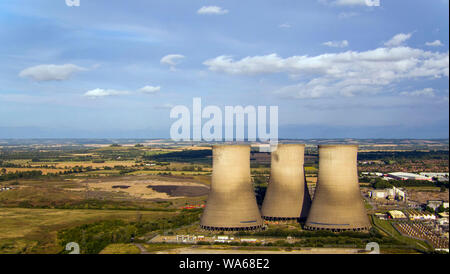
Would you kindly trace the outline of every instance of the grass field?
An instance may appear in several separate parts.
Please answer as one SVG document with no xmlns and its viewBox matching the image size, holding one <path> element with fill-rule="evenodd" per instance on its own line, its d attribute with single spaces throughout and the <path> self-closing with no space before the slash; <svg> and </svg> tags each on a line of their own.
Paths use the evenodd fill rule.
<svg viewBox="0 0 450 274">
<path fill-rule="evenodd" d="M 7 173 L 21 172 L 30 171 L 42 171 L 42 174 L 45 175 L 51 173 L 57 173 L 66 171 L 69 169 L 59 168 L 5 168 Z"/>
<path fill-rule="evenodd" d="M 141 253 L 139 248 L 132 244 L 110 244 L 104 249 L 99 253 L 102 254 L 139 254 Z"/>
<path fill-rule="evenodd" d="M 177 213 L 171 212 L 136 211 L 114 210 L 74 210 L 40 209 L 7 208 L 1 208 L 0 213 L 0 248 L 0 253 L 58 253 L 62 248 L 56 244 L 56 235 L 57 231 L 63 229 L 83 224 L 104 220 L 110 220 L 115 219 L 129 221 L 136 221 L 139 217 L 142 220 L 154 220 L 160 218 L 169 216 Z"/>
</svg>

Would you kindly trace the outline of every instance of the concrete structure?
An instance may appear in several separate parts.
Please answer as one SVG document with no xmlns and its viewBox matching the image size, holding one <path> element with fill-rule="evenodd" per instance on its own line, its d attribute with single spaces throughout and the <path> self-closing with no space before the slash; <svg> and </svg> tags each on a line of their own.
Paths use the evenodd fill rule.
<svg viewBox="0 0 450 274">
<path fill-rule="evenodd" d="M 432 181 L 432 178 L 424 176 L 418 174 L 403 172 L 394 172 L 392 173 L 388 173 L 388 176 L 394 179 L 399 180 L 419 180 Z"/>
<path fill-rule="evenodd" d="M 370 224 L 359 188 L 357 168 L 357 145 L 319 145 L 319 170 L 317 186 L 309 215 L 305 227 L 306 229 L 317 230 L 325 229 L 335 231 L 354 230 L 352 231 L 366 230 L 370 228 Z"/>
<path fill-rule="evenodd" d="M 217 146 L 213 146 L 213 167 L 211 188 L 204 212 L 201 218 L 200 224 L 203 229 L 232 231 L 257 229 L 261 227 L 263 223 L 256 201 L 250 173 L 250 146 L 246 145 L 221 145 Z"/>
<path fill-rule="evenodd" d="M 311 200 L 306 183 L 304 171 L 304 154 L 305 144 L 278 144 L 276 151 L 272 152 L 271 157 L 271 174 L 270 179 L 261 210 L 262 217 L 267 220 L 279 220 L 306 219 L 311 205 Z"/>
</svg>

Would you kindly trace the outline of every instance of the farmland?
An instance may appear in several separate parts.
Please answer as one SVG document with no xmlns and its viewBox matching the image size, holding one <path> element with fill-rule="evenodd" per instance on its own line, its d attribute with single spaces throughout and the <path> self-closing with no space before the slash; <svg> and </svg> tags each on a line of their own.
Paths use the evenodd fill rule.
<svg viewBox="0 0 450 274">
<path fill-rule="evenodd" d="M 189 250 L 178 244 L 148 244 L 149 240 L 157 235 L 198 234 L 212 235 L 199 229 L 198 222 L 211 185 L 212 153 L 210 144 L 174 143 L 167 140 L 97 140 L 84 141 L 68 140 L 59 143 L 53 140 L 3 140 L 0 149 L 0 186 L 8 187 L 7 191 L 0 192 L 0 253 L 64 253 L 64 244 L 71 241 L 80 241 L 83 253 L 103 253 L 136 254 L 142 251 L 130 242 L 132 238 L 149 252 L 169 252 L 179 253 L 205 251 L 218 252 L 232 247 L 226 246 L 206 246 L 201 249 Z M 448 163 L 448 141 L 436 144 L 419 143 L 390 144 L 384 145 L 362 140 L 364 149 L 360 153 L 360 162 L 370 161 L 370 165 L 360 164 L 359 170 L 390 170 L 395 168 L 408 171 L 445 171 L 444 165 Z M 399 252 L 417 252 L 410 242 L 404 243 L 383 232 L 383 225 L 369 235 L 328 235 L 324 238 L 320 233 L 315 236 L 303 232 L 300 225 L 268 224 L 267 235 L 250 234 L 251 237 L 273 237 L 273 244 L 260 252 L 295 250 L 301 253 L 301 249 L 325 247 L 330 249 L 350 245 L 349 252 L 362 247 L 365 242 L 374 239 L 382 241 Z M 251 155 L 251 173 L 258 204 L 261 205 L 270 177 L 270 154 L 258 151 L 257 147 L 253 147 Z M 308 186 L 313 190 L 317 182 L 318 162 L 316 144 L 326 142 L 310 140 L 306 147 L 305 162 L 305 173 Z M 418 186 L 411 189 L 412 197 L 421 200 L 429 198 L 438 199 L 447 192 L 436 186 Z M 292 244 L 285 243 L 286 235 L 294 233 L 309 237 Z M 238 247 L 243 253 L 256 250 L 256 246 Z M 371 182 L 363 182 L 360 186 L 371 187 Z M 416 152 L 414 148 L 420 148 L 422 152 Z M 442 150 L 429 150 L 436 147 Z"/>
</svg>

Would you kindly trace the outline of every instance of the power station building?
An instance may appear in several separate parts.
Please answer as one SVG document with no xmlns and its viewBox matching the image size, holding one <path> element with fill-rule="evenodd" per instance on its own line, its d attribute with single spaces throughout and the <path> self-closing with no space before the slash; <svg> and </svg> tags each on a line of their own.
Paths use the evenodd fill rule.
<svg viewBox="0 0 450 274">
<path fill-rule="evenodd" d="M 261 228 L 263 223 L 254 192 L 251 179 L 250 166 L 250 145 L 219 145 L 213 147 L 213 167 L 211 187 L 205 209 L 200 221 L 201 228 L 208 230 L 222 230 L 227 231 L 250 230 Z"/>
<path fill-rule="evenodd" d="M 357 168 L 357 145 L 319 145 L 319 169 L 318 180 L 311 208 L 305 225 L 305 229 L 316 230 L 344 231 L 349 230 L 355 231 L 366 230 L 370 228 L 370 223 L 365 208 L 359 188 Z"/>
<path fill-rule="evenodd" d="M 306 219 L 311 205 L 311 200 L 306 183 L 304 171 L 304 156 L 305 144 L 278 144 L 276 150 L 271 155 L 271 173 L 270 180 L 261 209 L 261 213 L 264 219 L 269 220 L 297 220 Z"/>
</svg>

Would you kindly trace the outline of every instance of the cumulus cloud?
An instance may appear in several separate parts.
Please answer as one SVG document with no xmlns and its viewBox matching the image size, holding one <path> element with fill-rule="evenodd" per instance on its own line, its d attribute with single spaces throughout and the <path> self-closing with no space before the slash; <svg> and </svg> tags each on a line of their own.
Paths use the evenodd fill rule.
<svg viewBox="0 0 450 274">
<path fill-rule="evenodd" d="M 207 60 L 203 63 L 212 71 L 230 74 L 251 75 L 281 73 L 288 73 L 293 79 L 302 80 L 302 82 L 279 89 L 277 93 L 296 98 L 312 98 L 336 96 L 351 96 L 361 93 L 375 93 L 385 87 L 405 79 L 449 77 L 449 53 L 432 52 L 408 47 L 396 47 L 392 48 L 379 48 L 362 52 L 350 51 L 339 53 L 327 53 L 315 56 L 294 56 L 283 58 L 275 54 L 247 57 L 235 61 L 231 56 L 220 56 Z"/>
<path fill-rule="evenodd" d="M 434 47 L 439 46 L 443 46 L 443 45 L 440 40 L 436 40 L 432 42 L 426 42 L 425 45 L 428 46 L 432 46 Z"/>
<path fill-rule="evenodd" d="M 380 0 L 318 0 L 319 3 L 334 6 L 380 6 Z"/>
<path fill-rule="evenodd" d="M 56 81 L 56 80 L 60 81 L 69 79 L 74 73 L 81 71 L 87 70 L 88 69 L 72 64 L 57 65 L 51 64 L 44 64 L 27 68 L 21 71 L 19 74 L 20 77 L 27 77 L 32 79 L 36 81 Z"/>
<path fill-rule="evenodd" d="M 85 93 L 84 96 L 88 97 L 93 98 L 105 97 L 110 96 L 125 95 L 131 93 L 128 91 L 123 91 L 111 89 L 107 89 L 95 88 L 97 89 L 90 90 Z"/>
<path fill-rule="evenodd" d="M 146 85 L 148 86 L 145 86 L 139 89 L 138 91 L 142 93 L 152 94 L 157 92 L 160 91 L 160 86 L 152 86 Z"/>
<path fill-rule="evenodd" d="M 407 34 L 403 33 L 399 33 L 393 37 L 387 42 L 384 43 L 385 46 L 390 47 L 395 47 L 403 45 L 405 41 L 406 41 L 411 38 L 412 34 L 410 33 Z"/>
<path fill-rule="evenodd" d="M 161 58 L 160 63 L 166 65 L 170 66 L 171 70 L 175 70 L 176 65 L 180 63 L 182 59 L 186 58 L 185 57 L 184 55 L 178 54 L 170 54 Z"/>
<path fill-rule="evenodd" d="M 216 15 L 222 15 L 228 13 L 229 11 L 218 6 L 203 6 L 196 12 L 199 14 Z"/>
<path fill-rule="evenodd" d="M 399 93 L 402 95 L 409 96 L 420 96 L 429 97 L 433 97 L 435 96 L 435 92 L 433 88 L 425 88 L 421 90 L 417 90 L 410 92 L 403 92 Z"/>
<path fill-rule="evenodd" d="M 282 23 L 284 24 L 280 24 L 279 27 L 280 28 L 291 28 L 291 25 L 287 23 Z"/>
<path fill-rule="evenodd" d="M 347 40 L 343 40 L 341 41 L 330 41 L 322 43 L 322 45 L 324 45 L 330 47 L 336 47 L 341 48 L 348 47 L 349 44 Z"/>
</svg>

